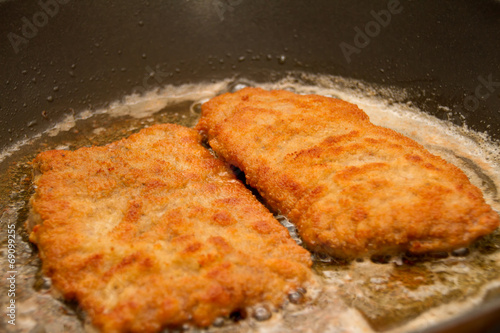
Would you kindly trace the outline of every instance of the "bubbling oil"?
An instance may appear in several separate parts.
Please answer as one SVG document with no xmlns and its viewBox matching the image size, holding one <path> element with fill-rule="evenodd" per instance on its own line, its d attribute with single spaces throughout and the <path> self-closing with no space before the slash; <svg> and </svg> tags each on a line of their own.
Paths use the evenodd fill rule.
<svg viewBox="0 0 500 333">
<path fill-rule="evenodd" d="M 249 86 L 257 86 L 267 89 L 285 89 L 301 94 L 316 94 L 339 98 L 357 105 L 366 112 L 374 124 L 391 128 L 417 141 L 429 150 L 461 168 L 473 183 L 483 191 L 486 200 L 496 211 L 500 211 L 500 198 L 498 192 L 500 181 L 500 146 L 485 135 L 435 118 L 402 101 L 409 99 L 404 90 L 382 88 L 358 81 L 333 76 L 292 73 L 278 81 L 258 83 L 239 78 L 228 79 L 216 82 L 164 87 L 150 91 L 142 95 L 131 95 L 113 103 L 106 109 L 71 114 L 48 130 L 14 145 L 0 153 L 0 162 L 5 172 L 1 175 L 4 186 L 0 188 L 2 204 L 6 206 L 1 223 L 17 222 L 18 228 L 19 273 L 23 278 L 19 280 L 18 319 L 14 332 L 30 332 L 42 329 L 53 332 L 65 332 L 69 327 L 74 332 L 92 331 L 91 325 L 85 321 L 75 305 L 62 302 L 50 295 L 50 282 L 41 275 L 36 249 L 30 245 L 23 224 L 27 216 L 29 197 L 33 194 L 29 161 L 40 151 L 51 149 L 77 149 L 84 146 L 101 145 L 115 141 L 156 123 L 173 123 L 193 127 L 200 117 L 202 103 L 219 94 Z M 453 254 L 444 253 L 418 257 L 405 255 L 399 257 L 367 258 L 350 262 L 345 262 L 313 253 L 315 282 L 305 294 L 291 297 L 279 311 L 251 316 L 236 323 L 230 318 L 219 319 L 207 332 L 377 332 L 381 331 L 395 333 L 420 330 L 461 314 L 483 303 L 484 299 L 500 293 L 500 234 L 496 232 L 466 249 Z M 281 215 L 276 215 L 277 220 L 285 226 L 296 241 L 302 243 L 292 223 Z M 7 267 L 5 256 L 1 256 L 0 265 Z M 186 331 L 197 332 L 201 330 L 185 327 Z M 1 234 L 2 247 L 7 237 Z M 7 293 L 3 293 L 0 298 L 3 303 Z"/>
</svg>

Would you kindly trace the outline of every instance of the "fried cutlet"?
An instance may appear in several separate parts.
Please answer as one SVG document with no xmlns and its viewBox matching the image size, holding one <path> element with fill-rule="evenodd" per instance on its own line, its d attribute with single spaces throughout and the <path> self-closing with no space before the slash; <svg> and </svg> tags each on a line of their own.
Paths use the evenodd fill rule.
<svg viewBox="0 0 500 333">
<path fill-rule="evenodd" d="M 499 225 L 499 217 L 484 200 L 481 191 L 471 183 L 460 169 L 428 151 L 418 143 L 392 130 L 372 124 L 366 114 L 355 105 L 338 99 L 314 95 L 300 95 L 285 91 L 267 91 L 256 88 L 246 88 L 234 93 L 227 93 L 214 98 L 202 105 L 202 118 L 197 126 L 219 156 L 245 173 L 247 183 L 255 188 L 273 209 L 287 215 L 296 226 L 301 237 L 309 249 L 339 257 L 350 258 L 374 254 L 391 254 L 403 251 L 418 253 L 433 251 L 446 251 L 466 246 L 479 237 L 492 232 Z"/>
<path fill-rule="evenodd" d="M 287 231 L 233 174 L 200 143 L 201 137 L 195 130 L 175 125 L 155 125 L 120 141 L 101 147 L 82 148 L 75 151 L 49 151 L 39 154 L 34 160 L 36 192 L 32 199 L 32 215 L 37 222 L 29 239 L 37 244 L 44 274 L 50 277 L 54 286 L 67 299 L 76 300 L 89 316 L 94 326 L 104 332 L 156 332 L 163 328 L 187 323 L 202 326 L 210 325 L 215 318 L 259 304 L 272 307 L 281 303 L 287 293 L 307 283 L 310 277 L 310 254 L 292 240 Z"/>
</svg>

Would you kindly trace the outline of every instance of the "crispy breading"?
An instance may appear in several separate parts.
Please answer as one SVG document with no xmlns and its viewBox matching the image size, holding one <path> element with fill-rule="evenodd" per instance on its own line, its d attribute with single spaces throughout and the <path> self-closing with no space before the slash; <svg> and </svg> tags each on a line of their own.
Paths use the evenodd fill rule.
<svg viewBox="0 0 500 333">
<path fill-rule="evenodd" d="M 75 299 L 88 314 L 96 327 L 104 332 L 156 332 L 163 328 L 188 323 L 207 327 L 217 316 L 226 316 L 234 311 L 258 304 L 280 305 L 287 293 L 307 283 L 310 277 L 310 254 L 293 241 L 287 231 L 232 173 L 225 165 L 214 157 L 200 143 L 201 137 L 195 130 L 175 125 L 155 125 L 125 139 L 102 147 L 82 148 L 75 151 L 49 151 L 39 154 L 34 161 L 34 167 L 40 174 L 35 177 L 36 192 L 32 199 L 32 208 L 39 221 L 31 233 L 30 240 L 37 244 L 43 264 L 43 272 L 52 278 L 53 285 L 67 299 Z"/>
<path fill-rule="evenodd" d="M 441 158 L 430 153 L 418 143 L 392 130 L 373 125 L 366 114 L 355 105 L 337 99 L 314 95 L 300 95 L 285 91 L 267 91 L 256 88 L 246 88 L 234 93 L 227 93 L 212 99 L 202 105 L 202 117 L 197 127 L 206 136 L 211 147 L 225 160 L 244 171 L 248 185 L 255 187 L 272 208 L 288 216 L 296 226 L 300 235 L 309 249 L 339 257 L 349 258 L 372 254 L 390 254 L 408 250 L 414 253 L 433 251 L 445 251 L 466 246 L 474 240 L 493 231 L 499 224 L 498 214 L 486 204 L 479 189 L 472 184 L 461 170 Z"/>
</svg>

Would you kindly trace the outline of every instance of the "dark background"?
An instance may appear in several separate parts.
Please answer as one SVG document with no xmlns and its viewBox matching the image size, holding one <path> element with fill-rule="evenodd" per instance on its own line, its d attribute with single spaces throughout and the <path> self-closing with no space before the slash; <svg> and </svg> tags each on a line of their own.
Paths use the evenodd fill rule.
<svg viewBox="0 0 500 333">
<path fill-rule="evenodd" d="M 410 1 L 401 0 L 402 13 L 392 16 L 390 24 L 381 30 L 359 54 L 353 54 L 348 64 L 339 45 L 342 41 L 354 46 L 355 26 L 363 29 L 367 23 L 374 20 L 369 11 L 387 9 L 389 0 L 377 1 L 311 1 L 201 0 L 167 1 L 87 1 L 65 0 L 67 4 L 58 4 L 58 12 L 30 38 L 15 52 L 7 36 L 10 32 L 22 37 L 23 17 L 31 21 L 43 9 L 38 1 L 0 1 L 0 148 L 12 141 L 43 129 L 67 112 L 100 107 L 133 91 L 134 87 L 141 86 L 150 69 L 159 69 L 165 74 L 160 80 L 150 79 L 147 84 L 181 83 L 222 78 L 238 74 L 254 79 L 263 78 L 271 70 L 285 71 L 296 70 L 334 74 L 381 84 L 409 88 L 412 101 L 425 110 L 443 119 L 450 117 L 437 105 L 445 105 L 457 111 L 451 118 L 459 124 L 463 119 L 457 113 L 462 113 L 468 125 L 480 131 L 487 131 L 496 139 L 500 139 L 500 86 L 486 98 L 470 102 L 468 109 L 463 107 L 467 96 L 473 95 L 481 76 L 500 83 L 500 2 L 491 0 Z M 43 0 L 53 4 L 57 0 Z"/>
</svg>

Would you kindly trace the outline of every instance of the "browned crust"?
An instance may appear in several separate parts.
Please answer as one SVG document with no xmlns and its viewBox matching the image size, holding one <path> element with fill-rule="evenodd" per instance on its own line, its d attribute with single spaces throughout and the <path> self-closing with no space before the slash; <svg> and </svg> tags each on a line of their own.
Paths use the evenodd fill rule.
<svg viewBox="0 0 500 333">
<path fill-rule="evenodd" d="M 233 311 L 260 303 L 279 305 L 287 292 L 304 284 L 310 277 L 310 254 L 293 241 L 287 232 L 222 163 L 201 146 L 199 134 L 194 130 L 175 125 L 156 125 L 122 140 L 103 147 L 82 148 L 76 151 L 47 151 L 38 155 L 32 163 L 42 173 L 34 180 L 37 187 L 32 203 L 34 213 L 39 215 L 41 222 L 34 227 L 30 239 L 38 245 L 44 273 L 52 278 L 53 284 L 68 299 L 76 299 L 89 315 L 94 325 L 104 332 L 157 332 L 163 327 L 189 323 L 201 326 L 209 325 L 216 317 L 228 315 Z"/>
<path fill-rule="evenodd" d="M 208 139 L 211 146 L 222 158 L 244 171 L 248 184 L 256 188 L 272 207 L 287 215 L 295 223 L 302 238 L 310 249 L 341 257 L 353 257 L 367 254 L 386 253 L 408 250 L 415 253 L 448 250 L 467 245 L 474 240 L 493 231 L 499 224 L 498 214 L 485 203 L 480 190 L 471 183 L 463 172 L 453 165 L 430 153 L 416 142 L 392 130 L 373 125 L 366 114 L 355 105 L 336 99 L 313 95 L 299 95 L 285 91 L 267 91 L 257 88 L 246 88 L 234 93 L 227 93 L 213 99 L 202 105 L 202 117 L 197 127 Z"/>
</svg>

